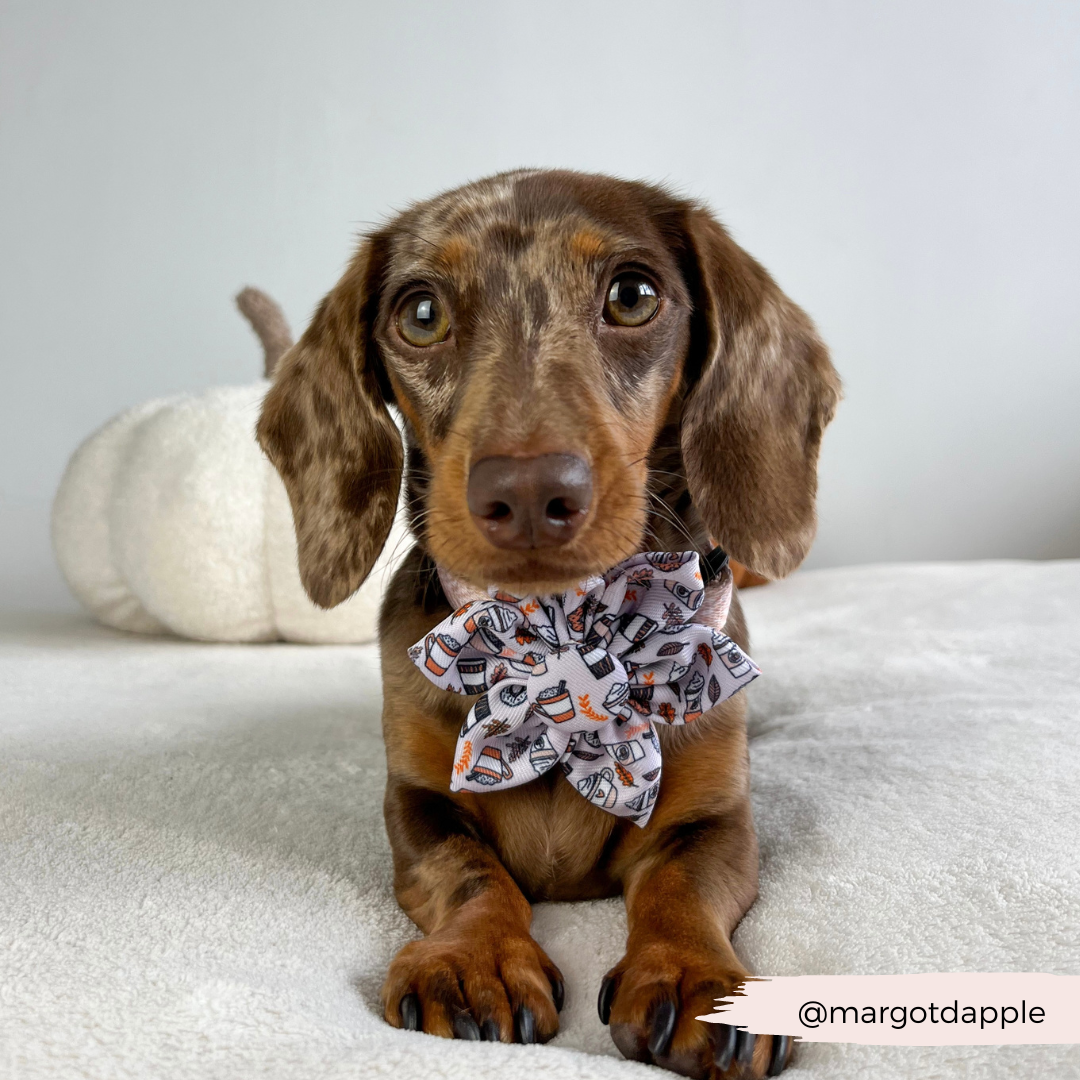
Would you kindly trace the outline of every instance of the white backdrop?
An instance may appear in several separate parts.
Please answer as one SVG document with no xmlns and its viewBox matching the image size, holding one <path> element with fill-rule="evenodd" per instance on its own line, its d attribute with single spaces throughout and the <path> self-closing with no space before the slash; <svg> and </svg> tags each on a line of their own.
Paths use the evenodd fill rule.
<svg viewBox="0 0 1080 1080">
<path fill-rule="evenodd" d="M 53 566 L 47 532 L 48 504 L 67 456 L 82 437 L 116 411 L 149 397 L 252 378 L 259 368 L 258 349 L 229 299 L 241 284 L 259 284 L 280 299 L 297 329 L 342 269 L 357 232 L 409 201 L 504 167 L 558 165 L 661 180 L 706 200 L 819 323 L 846 383 L 847 398 L 824 444 L 820 533 L 811 566 L 887 559 L 1080 556 L 1080 6 L 1073 2 L 766 0 L 378 3 L 371 0 L 191 2 L 2 0 L 0 45 L 0 604 L 42 607 L 72 604 Z"/>
</svg>

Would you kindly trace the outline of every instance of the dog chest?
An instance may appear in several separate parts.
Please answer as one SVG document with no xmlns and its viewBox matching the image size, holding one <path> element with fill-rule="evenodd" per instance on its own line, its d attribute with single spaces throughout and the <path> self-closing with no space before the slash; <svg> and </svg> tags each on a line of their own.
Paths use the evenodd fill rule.
<svg viewBox="0 0 1080 1080">
<path fill-rule="evenodd" d="M 602 865 L 606 846 L 613 829 L 619 825 L 618 819 L 586 801 L 563 778 L 560 770 L 555 769 L 535 782 L 485 798 L 488 802 L 487 825 L 492 843 L 504 865 L 531 900 L 562 900 L 594 898 L 617 894 L 620 887 L 609 879 Z"/>
</svg>

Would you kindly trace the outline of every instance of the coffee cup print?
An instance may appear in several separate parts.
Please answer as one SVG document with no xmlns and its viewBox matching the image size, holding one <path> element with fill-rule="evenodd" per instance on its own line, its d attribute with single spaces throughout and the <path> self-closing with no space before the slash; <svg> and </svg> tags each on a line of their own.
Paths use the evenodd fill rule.
<svg viewBox="0 0 1080 1080">
<path fill-rule="evenodd" d="M 499 655 L 504 648 L 503 640 L 487 626 L 480 626 L 470 639 L 475 648 L 493 655 Z"/>
<path fill-rule="evenodd" d="M 502 633 L 510 629 L 514 624 L 515 618 L 509 610 L 500 604 L 492 604 L 482 607 L 478 610 L 474 609 L 464 624 L 464 629 L 472 635 L 481 629 L 487 629 Z"/>
<path fill-rule="evenodd" d="M 472 771 L 467 775 L 466 779 L 471 782 L 475 782 L 485 786 L 493 786 L 511 778 L 513 773 L 509 765 L 503 761 L 501 749 L 489 746 L 483 749 L 474 764 Z"/>
<path fill-rule="evenodd" d="M 637 813 L 641 813 L 649 809 L 656 800 L 659 790 L 659 783 L 655 783 L 650 788 L 626 802 L 626 806 Z"/>
<path fill-rule="evenodd" d="M 644 758 L 644 750 L 638 741 L 626 741 L 613 744 L 604 744 L 607 753 L 617 762 L 625 767 Z"/>
<path fill-rule="evenodd" d="M 721 661 L 734 677 L 740 677 L 748 673 L 751 669 L 751 663 L 742 651 L 733 641 L 727 647 L 718 651 L 718 655 Z"/>
<path fill-rule="evenodd" d="M 499 692 L 499 700 L 507 707 L 518 707 L 526 703 L 528 695 L 526 687 L 519 684 L 513 684 L 503 687 Z"/>
<path fill-rule="evenodd" d="M 619 682 L 612 685 L 609 689 L 602 703 L 604 708 L 612 712 L 618 712 L 626 705 L 630 692 L 630 685 L 626 682 Z"/>
<path fill-rule="evenodd" d="M 577 783 L 578 790 L 586 799 L 606 809 L 611 809 L 618 800 L 618 793 L 614 783 L 614 774 L 611 769 L 605 768 L 597 772 L 592 773 Z"/>
<path fill-rule="evenodd" d="M 634 614 L 627 622 L 622 629 L 623 636 L 633 644 L 639 643 L 655 630 L 658 625 L 656 621 L 640 614 Z"/>
<path fill-rule="evenodd" d="M 683 565 L 686 560 L 684 553 L 676 552 L 648 552 L 645 558 L 658 570 L 662 572 L 673 572 Z"/>
<path fill-rule="evenodd" d="M 692 590 L 680 582 L 668 580 L 665 584 L 666 589 L 671 592 L 678 601 L 693 611 L 698 611 L 704 595 L 704 589 Z"/>
<path fill-rule="evenodd" d="M 594 647 L 600 645 L 607 645 L 611 642 L 613 635 L 612 625 L 618 617 L 616 613 L 611 612 L 596 618 L 585 637 L 584 642 L 587 646 Z"/>
<path fill-rule="evenodd" d="M 561 680 L 557 686 L 544 689 L 536 696 L 535 705 L 538 711 L 555 723 L 561 723 L 571 720 L 575 715 L 575 709 L 567 689 L 566 680 Z"/>
<path fill-rule="evenodd" d="M 458 659 L 457 664 L 457 671 L 462 683 L 465 694 L 480 694 L 489 688 L 486 679 L 487 663 L 484 658 L 472 658 L 470 659 Z"/>
<path fill-rule="evenodd" d="M 531 651 L 523 654 L 521 661 L 512 661 L 512 666 L 523 673 L 532 676 L 544 675 L 547 671 L 547 665 L 545 655 L 539 652 Z"/>
<path fill-rule="evenodd" d="M 463 737 L 479 724 L 491 717 L 491 707 L 488 694 L 485 693 L 478 697 L 460 729 L 460 736 Z"/>
<path fill-rule="evenodd" d="M 701 672 L 695 672 L 686 688 L 686 705 L 684 715 L 685 722 L 689 723 L 702 715 L 702 699 L 705 683 L 704 677 Z"/>
<path fill-rule="evenodd" d="M 584 634 L 587 620 L 597 606 L 598 602 L 594 596 L 587 596 L 583 603 L 567 614 L 566 619 L 569 629 L 577 634 Z"/>
<path fill-rule="evenodd" d="M 614 662 L 609 652 L 601 647 L 581 650 L 581 656 L 583 661 L 595 678 L 600 679 L 614 671 Z"/>
<path fill-rule="evenodd" d="M 672 660 L 670 668 L 666 677 L 663 681 L 668 682 L 678 682 L 690 669 L 690 664 L 683 664 Z"/>
<path fill-rule="evenodd" d="M 552 745 L 546 733 L 542 733 L 533 741 L 529 754 L 529 761 L 537 774 L 541 774 L 547 771 L 558 759 L 558 754 Z"/>
<path fill-rule="evenodd" d="M 459 654 L 463 646 L 456 639 L 444 634 L 429 634 L 425 641 L 425 667 L 439 677 L 444 675 Z"/>
</svg>

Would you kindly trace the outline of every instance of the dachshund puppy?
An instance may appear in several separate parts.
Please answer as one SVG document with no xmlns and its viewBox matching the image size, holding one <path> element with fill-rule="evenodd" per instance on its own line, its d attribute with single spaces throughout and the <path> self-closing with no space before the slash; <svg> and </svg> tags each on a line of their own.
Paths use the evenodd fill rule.
<svg viewBox="0 0 1080 1080">
<path fill-rule="evenodd" d="M 284 356 L 258 422 L 258 439 L 285 482 L 295 518 L 301 578 L 314 603 L 331 608 L 356 591 L 380 553 L 396 510 L 403 473 L 414 547 L 394 575 L 382 609 L 383 724 L 388 764 L 385 810 L 399 903 L 426 936 L 402 949 L 391 964 L 382 994 L 387 1022 L 447 1037 L 544 1042 L 556 1033 L 564 989 L 560 972 L 530 935 L 531 901 L 625 896 L 629 931 L 625 953 L 600 987 L 599 1012 L 623 1055 L 696 1077 L 776 1075 L 791 1055 L 789 1037 L 752 1035 L 694 1019 L 748 976 L 729 936 L 757 895 L 758 853 L 749 800 L 745 694 L 729 698 L 688 725 L 660 729 L 664 775 L 652 815 L 644 829 L 585 800 L 557 768 L 513 789 L 450 793 L 456 739 L 472 700 L 437 689 L 415 667 L 407 650 L 451 613 L 439 572 L 481 589 L 495 585 L 522 595 L 565 590 L 643 550 L 709 550 L 715 542 L 755 573 L 779 578 L 799 565 L 814 538 L 817 450 L 840 395 L 840 382 L 809 319 L 701 206 L 645 184 L 562 171 L 524 170 L 470 184 L 410 209 L 368 236 L 298 343 Z M 748 639 L 736 596 L 723 631 L 744 649 Z M 404 443 L 388 406 L 403 417 Z"/>
</svg>

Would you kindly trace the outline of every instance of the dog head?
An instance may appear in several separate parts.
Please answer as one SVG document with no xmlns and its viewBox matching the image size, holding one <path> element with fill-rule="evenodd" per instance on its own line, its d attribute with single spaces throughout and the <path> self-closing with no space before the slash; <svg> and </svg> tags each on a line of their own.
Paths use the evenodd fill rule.
<svg viewBox="0 0 1080 1080">
<path fill-rule="evenodd" d="M 810 321 L 703 208 L 650 185 L 559 171 L 520 171 L 473 183 L 410 209 L 365 239 L 345 274 L 319 307 L 307 331 L 281 362 L 258 424 L 258 439 L 285 481 L 296 521 L 301 579 L 314 602 L 329 608 L 359 587 L 382 549 L 396 509 L 405 460 L 413 530 L 436 561 L 465 581 L 526 591 L 561 588 L 607 569 L 645 545 L 684 548 L 715 540 L 735 558 L 768 577 L 784 576 L 804 558 L 815 532 L 816 465 L 820 439 L 839 399 L 839 380 Z M 406 447 L 386 406 L 395 404 L 404 419 Z"/>
</svg>

